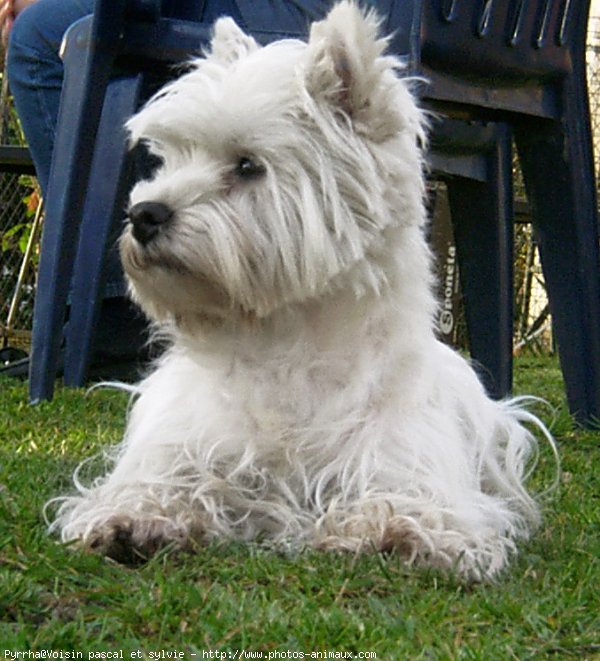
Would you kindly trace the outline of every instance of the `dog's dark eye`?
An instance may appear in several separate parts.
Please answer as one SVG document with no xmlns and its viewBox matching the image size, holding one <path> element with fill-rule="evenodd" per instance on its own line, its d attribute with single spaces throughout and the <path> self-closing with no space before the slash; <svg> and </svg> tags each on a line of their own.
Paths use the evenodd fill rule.
<svg viewBox="0 0 600 661">
<path fill-rule="evenodd" d="M 139 142 L 130 150 L 130 156 L 133 166 L 134 177 L 137 181 L 144 180 L 148 180 L 152 179 L 155 173 L 164 163 L 162 158 L 150 151 L 147 145 L 143 142 Z"/>
<path fill-rule="evenodd" d="M 240 179 L 251 180 L 262 177 L 266 172 L 266 168 L 261 164 L 249 157 L 241 157 L 236 165 L 235 172 Z"/>
</svg>

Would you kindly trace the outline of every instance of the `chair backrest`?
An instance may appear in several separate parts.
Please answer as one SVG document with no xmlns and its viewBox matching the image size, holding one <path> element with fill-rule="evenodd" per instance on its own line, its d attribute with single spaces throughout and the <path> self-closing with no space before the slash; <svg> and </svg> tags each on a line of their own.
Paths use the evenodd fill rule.
<svg viewBox="0 0 600 661">
<path fill-rule="evenodd" d="M 198 20 L 205 4 L 205 0 L 163 0 L 159 4 L 152 0 L 135 0 L 139 4 L 146 2 L 150 7 L 160 5 L 160 11 L 163 16 L 168 17 L 196 21 Z M 226 0 L 224 3 L 224 13 L 228 13 L 228 5 L 233 0 Z"/>
<path fill-rule="evenodd" d="M 514 84 L 520 81 L 543 80 L 567 74 L 572 71 L 574 51 L 584 46 L 590 0 L 425 0 L 423 4 L 421 28 L 421 61 L 433 70 L 453 74 L 465 78 L 471 77 Z"/>
</svg>

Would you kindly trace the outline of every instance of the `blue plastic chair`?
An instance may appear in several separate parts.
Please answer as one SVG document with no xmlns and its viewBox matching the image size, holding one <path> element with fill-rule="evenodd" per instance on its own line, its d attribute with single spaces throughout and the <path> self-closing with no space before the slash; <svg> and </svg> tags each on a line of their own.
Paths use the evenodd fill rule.
<svg viewBox="0 0 600 661">
<path fill-rule="evenodd" d="M 540 241 L 571 411 L 583 423 L 599 415 L 598 373 L 598 264 L 593 173 L 583 54 L 588 1 L 564 4 L 550 0 L 484 1 L 463 0 L 395 1 L 375 3 L 389 19 L 383 29 L 396 32 L 391 46 L 395 52 L 410 55 L 414 70 L 433 81 L 424 91 L 425 101 L 438 111 L 460 118 L 437 127 L 432 165 L 446 175 L 460 261 L 472 355 L 483 367 L 483 377 L 492 395 L 501 396 L 510 390 L 512 362 L 512 201 L 510 145 L 512 130 L 517 138 Z M 32 401 L 51 397 L 69 287 L 74 273 L 64 381 L 77 386 L 83 382 L 99 297 L 105 240 L 121 203 L 126 165 L 123 145 L 115 151 L 105 140 L 144 96 L 145 76 L 160 64 L 181 60 L 207 40 L 209 24 L 183 21 L 183 10 L 198 9 L 194 2 L 174 2 L 161 14 L 158 0 L 97 1 L 94 19 L 86 19 L 72 29 L 66 52 L 67 72 L 50 186 L 35 315 L 30 393 Z M 100 127 L 75 268 L 74 238 L 77 234 L 92 156 L 94 134 L 103 104 L 105 130 Z M 258 16 L 251 32 L 262 43 L 291 33 L 265 22 Z M 565 126 L 577 131 L 579 145 L 567 144 L 564 156 Z M 547 181 L 535 172 L 547 173 L 546 158 L 556 174 Z M 137 63 L 133 71 L 122 70 L 125 61 Z M 561 181 L 561 190 L 548 192 Z M 106 191 L 97 188 L 103 179 Z M 572 259 L 564 246 L 574 250 Z M 122 74 L 108 85 L 110 77 Z"/>
<path fill-rule="evenodd" d="M 589 0 L 426 0 L 419 16 L 419 71 L 431 82 L 425 96 L 432 107 L 452 117 L 506 121 L 513 131 L 521 163 L 537 237 L 570 410 L 579 422 L 590 425 L 600 419 L 600 299 L 597 206 L 585 64 L 585 50 Z M 511 227 L 480 228 L 477 218 L 479 203 L 471 181 L 459 177 L 449 180 L 449 193 L 473 353 L 485 365 L 491 364 L 500 334 L 513 330 L 505 325 L 513 302 L 498 303 L 498 292 L 486 299 L 488 273 L 495 273 L 495 287 L 508 292 L 512 286 Z M 490 267 L 490 256 L 504 255 L 497 266 Z M 487 241 L 473 240 L 479 231 L 487 232 Z M 501 322 L 498 326 L 498 310 L 504 305 Z M 486 352 L 487 339 L 494 338 Z"/>
</svg>

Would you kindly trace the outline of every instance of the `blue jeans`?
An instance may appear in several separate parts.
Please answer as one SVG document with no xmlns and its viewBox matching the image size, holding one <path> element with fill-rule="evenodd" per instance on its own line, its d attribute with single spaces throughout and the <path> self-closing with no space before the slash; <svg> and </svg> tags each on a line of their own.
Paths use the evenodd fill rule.
<svg viewBox="0 0 600 661">
<path fill-rule="evenodd" d="M 10 87 L 35 166 L 38 180 L 44 194 L 47 189 L 61 89 L 63 80 L 63 65 L 58 53 L 63 36 L 69 26 L 93 10 L 93 0 L 39 0 L 19 13 L 11 32 L 8 50 L 7 67 Z"/>
</svg>

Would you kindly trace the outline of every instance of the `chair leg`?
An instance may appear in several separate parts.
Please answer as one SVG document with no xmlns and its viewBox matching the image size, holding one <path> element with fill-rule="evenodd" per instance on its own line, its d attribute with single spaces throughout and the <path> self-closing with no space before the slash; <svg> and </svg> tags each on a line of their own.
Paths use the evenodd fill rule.
<svg viewBox="0 0 600 661">
<path fill-rule="evenodd" d="M 78 231 L 92 157 L 93 142 L 88 137 L 96 133 L 113 54 L 102 49 L 86 48 L 90 40 L 91 20 L 83 19 L 71 28 L 65 56 L 65 74 L 51 171 L 46 200 L 46 207 L 33 321 L 29 387 L 31 403 L 52 398 L 62 335 Z"/>
<path fill-rule="evenodd" d="M 596 425 L 600 417 L 600 259 L 598 247 L 598 222 L 591 135 L 584 75 L 578 81 L 573 77 L 568 80 L 563 94 L 565 111 L 563 120 L 555 122 L 525 122 L 517 128 L 516 139 L 538 241 L 553 323 L 570 411 L 579 424 Z"/>
<path fill-rule="evenodd" d="M 138 104 L 143 76 L 118 78 L 111 81 L 108 86 L 100 123 L 79 236 L 79 242 L 72 280 L 70 314 L 66 334 L 64 385 L 79 387 L 84 384 L 91 356 L 94 336 L 99 314 L 104 280 L 104 265 L 111 238 L 119 233 L 122 221 L 123 203 L 130 178 L 127 173 L 128 164 L 124 121 L 133 114 Z"/>
<path fill-rule="evenodd" d="M 471 356 L 489 394 L 496 399 L 510 394 L 512 384 L 513 294 L 513 221 L 511 143 L 510 130 L 505 126 L 499 125 L 493 147 L 486 155 L 487 180 L 483 181 L 458 176 L 447 178 L 448 194 L 458 256 L 460 277 L 465 309 Z"/>
</svg>

